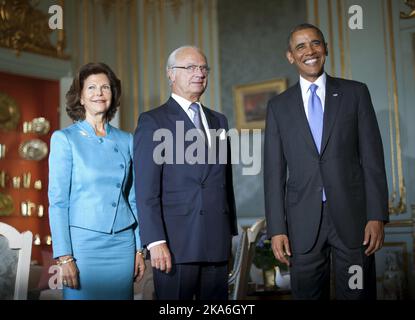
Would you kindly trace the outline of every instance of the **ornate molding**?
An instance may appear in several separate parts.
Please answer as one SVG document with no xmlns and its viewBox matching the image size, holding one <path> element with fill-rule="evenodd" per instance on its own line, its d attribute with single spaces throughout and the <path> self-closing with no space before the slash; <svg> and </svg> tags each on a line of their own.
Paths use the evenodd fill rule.
<svg viewBox="0 0 415 320">
<path fill-rule="evenodd" d="M 383 19 L 385 20 L 387 26 L 384 30 L 385 52 L 386 64 L 391 66 L 391 77 L 387 70 L 388 99 L 389 121 L 389 133 L 391 141 L 390 149 L 391 153 L 392 187 L 392 192 L 389 201 L 389 214 L 396 215 L 402 214 L 407 211 L 406 194 L 406 189 L 403 172 L 403 167 L 401 141 L 399 111 L 399 106 L 397 76 L 396 55 L 393 18 L 393 11 L 392 0 L 387 0 L 386 5 L 386 11 L 387 15 L 385 15 L 385 8 L 383 8 Z M 389 60 L 388 47 L 390 48 L 390 63 Z M 389 35 L 389 39 L 387 41 L 387 35 Z M 397 175 L 398 181 L 395 180 Z M 389 82 L 389 78 L 391 78 L 391 82 Z"/>
<path fill-rule="evenodd" d="M 400 18 L 402 19 L 406 19 L 415 18 L 415 0 L 405 0 L 405 4 L 409 7 L 411 11 L 408 13 L 402 12 L 401 10 L 400 14 Z"/>
<path fill-rule="evenodd" d="M 392 192 L 392 196 L 389 200 L 389 214 L 395 215 L 404 213 L 407 211 L 406 196 L 406 188 L 404 184 L 400 186 L 399 191 L 399 199 L 397 196 L 397 192 L 395 191 Z M 395 205 L 396 201 L 398 203 Z"/>
<path fill-rule="evenodd" d="M 49 56 L 61 58 L 69 58 L 64 54 L 65 44 L 65 36 L 62 29 L 58 31 L 57 44 L 53 45 L 50 40 L 50 36 L 54 31 L 49 28 L 49 15 L 35 8 L 38 5 L 29 0 L 4 0 L 0 2 L 0 46 L 12 49 L 19 55 L 21 51 L 26 51 Z"/>
</svg>

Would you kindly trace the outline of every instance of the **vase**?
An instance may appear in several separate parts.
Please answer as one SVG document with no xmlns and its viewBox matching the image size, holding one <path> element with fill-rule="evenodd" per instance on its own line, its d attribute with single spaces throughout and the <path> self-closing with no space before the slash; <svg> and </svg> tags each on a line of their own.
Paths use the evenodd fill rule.
<svg viewBox="0 0 415 320">
<path fill-rule="evenodd" d="M 277 288 L 286 290 L 290 290 L 291 286 L 290 279 L 290 275 L 289 271 L 287 272 L 282 273 L 280 270 L 281 269 L 277 266 L 275 266 L 275 284 Z"/>
<path fill-rule="evenodd" d="M 270 289 L 274 287 L 275 285 L 275 272 L 273 268 L 269 269 L 263 269 L 263 271 L 264 285 L 266 289 Z"/>
</svg>

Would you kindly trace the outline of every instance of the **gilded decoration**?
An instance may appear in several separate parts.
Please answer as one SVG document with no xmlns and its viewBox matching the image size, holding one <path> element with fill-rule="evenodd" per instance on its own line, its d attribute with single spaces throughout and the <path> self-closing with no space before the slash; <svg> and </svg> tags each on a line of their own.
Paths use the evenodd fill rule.
<svg viewBox="0 0 415 320">
<path fill-rule="evenodd" d="M 406 19 L 415 18 L 415 0 L 406 0 L 405 3 L 410 9 L 410 12 L 406 13 L 404 12 L 400 12 L 400 18 L 402 19 Z"/>
<path fill-rule="evenodd" d="M 65 48 L 65 38 L 63 30 L 59 30 L 55 31 L 49 28 L 49 15 L 35 8 L 39 4 L 29 0 L 2 0 L 0 3 L 0 46 L 15 50 L 16 54 L 19 55 L 21 51 L 26 51 L 49 56 L 61 58 L 68 58 L 63 52 Z M 57 32 L 57 42 L 54 46 L 50 41 L 50 37 L 53 32 Z"/>
</svg>

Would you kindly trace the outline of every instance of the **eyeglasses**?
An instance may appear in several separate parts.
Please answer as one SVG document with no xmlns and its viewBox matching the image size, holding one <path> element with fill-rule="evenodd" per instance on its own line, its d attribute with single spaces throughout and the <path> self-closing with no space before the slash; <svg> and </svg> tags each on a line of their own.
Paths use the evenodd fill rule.
<svg viewBox="0 0 415 320">
<path fill-rule="evenodd" d="M 209 73 L 210 69 L 208 66 L 204 65 L 199 66 L 197 65 L 191 65 L 187 66 L 171 66 L 170 68 L 172 69 L 177 68 L 181 69 L 185 69 L 189 74 L 194 73 L 199 69 L 204 75 L 207 75 Z"/>
</svg>

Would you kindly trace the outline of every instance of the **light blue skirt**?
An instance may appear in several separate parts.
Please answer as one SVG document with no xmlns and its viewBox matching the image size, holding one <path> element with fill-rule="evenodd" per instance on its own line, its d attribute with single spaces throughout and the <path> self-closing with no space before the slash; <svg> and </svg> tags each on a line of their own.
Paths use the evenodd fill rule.
<svg viewBox="0 0 415 320">
<path fill-rule="evenodd" d="M 75 290 L 64 286 L 63 295 L 64 299 L 69 300 L 128 300 L 133 299 L 133 286 L 135 251 L 135 240 L 132 227 L 116 233 L 109 234 L 71 226 L 70 230 L 73 253 L 79 272 L 79 288 Z"/>
</svg>

